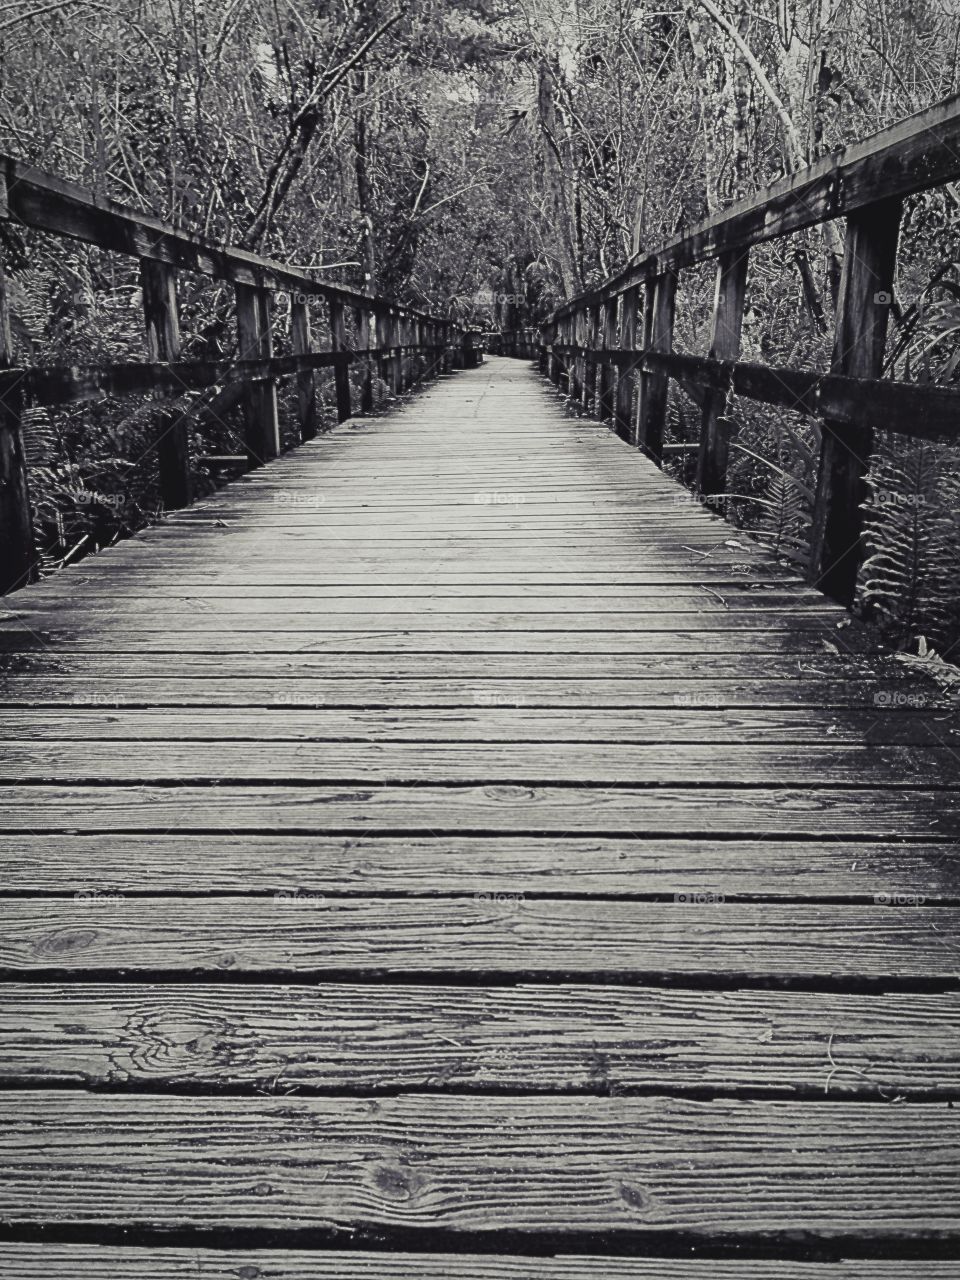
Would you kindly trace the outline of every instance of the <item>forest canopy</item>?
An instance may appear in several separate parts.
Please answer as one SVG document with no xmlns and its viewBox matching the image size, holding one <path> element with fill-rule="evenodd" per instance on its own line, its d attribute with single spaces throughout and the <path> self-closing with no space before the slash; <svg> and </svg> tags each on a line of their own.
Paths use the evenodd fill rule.
<svg viewBox="0 0 960 1280">
<path fill-rule="evenodd" d="M 10 0 L 0 5 L 0 149 L 193 232 L 276 257 L 301 269 L 486 328 L 534 326 L 562 299 L 598 282 L 634 255 L 793 169 L 957 92 L 960 8 L 950 0 L 695 0 L 685 4 L 598 0 Z M 942 583 L 960 566 L 957 464 L 947 450 L 884 439 L 871 475 L 870 556 L 862 575 L 861 600 L 904 644 L 924 633 L 943 646 L 960 635 L 957 604 Z M 18 356 L 24 364 L 143 358 L 135 263 L 1 224 Z M 151 480 L 142 467 L 144 412 L 114 406 L 93 412 L 37 413 L 31 437 L 38 514 L 57 560 L 84 529 L 99 543 L 153 514 Z M 956 190 L 949 186 L 908 201 L 889 346 L 889 371 L 899 378 L 955 382 L 960 372 L 960 278 Z M 830 224 L 761 249 L 752 262 L 743 358 L 804 368 L 828 366 L 843 229 Z M 727 515 L 757 531 L 781 555 L 803 565 L 817 427 L 809 421 L 735 402 L 731 408 L 744 444 L 731 469 Z M 231 354 L 230 297 L 206 281 L 180 284 L 185 358 L 215 358 Z M 705 351 L 712 274 L 693 270 L 684 281 L 675 339 L 680 350 Z M 674 441 L 694 440 L 695 417 L 679 392 L 670 406 Z M 681 450 L 671 465 L 683 476 L 690 457 Z"/>
</svg>

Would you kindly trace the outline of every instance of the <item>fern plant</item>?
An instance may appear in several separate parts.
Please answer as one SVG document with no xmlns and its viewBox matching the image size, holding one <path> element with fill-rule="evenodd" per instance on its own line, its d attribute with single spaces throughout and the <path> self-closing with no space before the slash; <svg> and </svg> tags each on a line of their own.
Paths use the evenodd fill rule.
<svg viewBox="0 0 960 1280">
<path fill-rule="evenodd" d="M 900 642 L 922 633 L 943 642 L 951 635 L 956 607 L 952 568 L 960 562 L 960 548 L 955 505 L 951 508 L 945 495 L 958 487 L 943 450 L 929 443 L 894 437 L 880 439 L 868 477 L 868 499 L 865 505 L 865 536 L 868 554 L 861 572 L 861 599 L 864 609 L 886 625 Z"/>
</svg>

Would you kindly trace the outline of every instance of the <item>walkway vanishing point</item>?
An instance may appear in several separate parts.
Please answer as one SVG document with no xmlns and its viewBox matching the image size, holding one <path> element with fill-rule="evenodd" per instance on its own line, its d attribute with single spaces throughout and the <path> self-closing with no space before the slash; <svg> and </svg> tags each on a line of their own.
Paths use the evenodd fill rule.
<svg viewBox="0 0 960 1280">
<path fill-rule="evenodd" d="M 871 644 L 854 621 L 685 494 L 602 425 L 566 413 L 551 386 L 520 361 L 500 359 L 441 379 L 397 414 L 349 421 L 138 537 L 5 600 L 2 917 L 0 1268 L 6 1277 L 476 1280 L 892 1280 L 957 1277 L 960 1255 L 960 1015 L 957 890 L 960 796 L 953 726 L 893 661 L 858 655 Z"/>
</svg>

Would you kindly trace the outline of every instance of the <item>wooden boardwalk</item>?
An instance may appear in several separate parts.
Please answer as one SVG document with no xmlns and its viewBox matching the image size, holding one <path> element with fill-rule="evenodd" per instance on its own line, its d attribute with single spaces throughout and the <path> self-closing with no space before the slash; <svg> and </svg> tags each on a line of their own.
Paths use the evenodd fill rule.
<svg viewBox="0 0 960 1280">
<path fill-rule="evenodd" d="M 1 633 L 4 709 L 0 1054 L 0 1267 L 5 1277 L 465 1280 L 861 1280 L 960 1276 L 959 735 L 931 685 L 908 681 L 898 663 L 870 656 L 871 637 L 596 423 L 573 420 L 525 364 L 495 360 L 440 382 L 392 417 L 352 421 L 125 544 L 5 600 Z"/>
</svg>

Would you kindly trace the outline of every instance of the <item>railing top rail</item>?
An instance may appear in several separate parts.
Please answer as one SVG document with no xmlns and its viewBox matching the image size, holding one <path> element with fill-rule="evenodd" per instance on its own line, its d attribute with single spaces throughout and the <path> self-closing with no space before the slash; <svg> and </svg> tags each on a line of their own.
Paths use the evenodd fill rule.
<svg viewBox="0 0 960 1280">
<path fill-rule="evenodd" d="M 552 321 L 606 301 L 662 273 L 716 258 L 720 253 L 766 241 L 842 216 L 865 206 L 932 188 L 960 176 L 960 95 L 955 95 L 859 142 L 850 145 L 791 174 L 665 242 L 658 250 L 635 257 L 619 272 L 595 288 L 566 301 L 553 314 Z"/>
<path fill-rule="evenodd" d="M 295 292 L 342 302 L 348 306 L 434 322 L 445 322 L 450 318 L 433 315 L 343 286 L 319 281 L 278 262 L 238 248 L 217 245 L 146 214 L 136 212 L 81 185 L 0 152 L 0 218 L 142 259 L 150 259 L 219 279 L 269 289 Z"/>
</svg>

